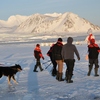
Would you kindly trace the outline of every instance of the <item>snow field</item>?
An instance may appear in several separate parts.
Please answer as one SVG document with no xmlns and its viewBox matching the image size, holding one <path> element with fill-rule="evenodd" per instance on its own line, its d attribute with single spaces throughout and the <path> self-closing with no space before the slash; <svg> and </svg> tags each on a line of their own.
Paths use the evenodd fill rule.
<svg viewBox="0 0 100 100">
<path fill-rule="evenodd" d="M 33 69 L 35 64 L 35 60 L 33 56 L 33 49 L 35 46 L 35 44 L 33 43 L 27 43 L 23 44 L 10 44 L 0 45 L 0 63 L 6 65 L 4 66 L 14 65 L 15 63 L 21 65 L 23 69 L 22 72 L 18 72 L 15 76 L 15 77 L 19 84 L 17 85 L 12 82 L 11 80 L 12 86 L 9 86 L 7 83 L 7 79 L 4 75 L 0 80 L 0 100 L 100 100 L 100 77 L 94 77 L 94 71 L 92 70 L 91 76 L 87 76 L 88 66 L 88 61 L 85 60 L 85 56 L 87 52 L 87 46 L 84 44 L 80 45 L 76 45 L 79 51 L 81 58 L 81 59 L 79 62 L 75 57 L 76 61 L 75 64 L 73 80 L 75 82 L 71 84 L 66 83 L 66 81 L 60 82 L 59 82 L 55 79 L 56 78 L 51 76 L 52 65 L 51 65 L 46 69 L 45 70 L 46 66 L 51 62 L 45 63 L 47 64 L 42 64 L 42 66 L 44 69 L 44 71 L 40 72 L 38 68 L 38 73 L 33 72 Z M 49 46 L 41 46 L 42 51 L 45 59 L 43 61 L 41 58 L 41 63 L 45 62 L 49 60 L 49 58 L 46 54 L 49 49 Z M 66 66 L 64 63 L 63 73 L 63 77 L 65 77 L 65 74 Z"/>
</svg>

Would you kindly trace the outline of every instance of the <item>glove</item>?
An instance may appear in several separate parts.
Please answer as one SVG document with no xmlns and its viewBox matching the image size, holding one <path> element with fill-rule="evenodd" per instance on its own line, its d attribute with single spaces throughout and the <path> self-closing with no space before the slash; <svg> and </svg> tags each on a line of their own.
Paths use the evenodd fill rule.
<svg viewBox="0 0 100 100">
<path fill-rule="evenodd" d="M 44 60 L 44 57 L 41 58 Z"/>
<path fill-rule="evenodd" d="M 80 57 L 77 59 L 80 60 Z"/>
</svg>

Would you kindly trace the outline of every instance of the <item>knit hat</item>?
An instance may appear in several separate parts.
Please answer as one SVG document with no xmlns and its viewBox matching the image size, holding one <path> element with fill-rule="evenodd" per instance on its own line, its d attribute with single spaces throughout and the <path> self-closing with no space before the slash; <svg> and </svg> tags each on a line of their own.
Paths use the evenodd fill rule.
<svg viewBox="0 0 100 100">
<path fill-rule="evenodd" d="M 58 41 L 62 42 L 63 41 L 62 38 L 58 38 Z"/>
<path fill-rule="evenodd" d="M 40 47 L 40 44 L 36 44 L 37 47 Z"/>
</svg>

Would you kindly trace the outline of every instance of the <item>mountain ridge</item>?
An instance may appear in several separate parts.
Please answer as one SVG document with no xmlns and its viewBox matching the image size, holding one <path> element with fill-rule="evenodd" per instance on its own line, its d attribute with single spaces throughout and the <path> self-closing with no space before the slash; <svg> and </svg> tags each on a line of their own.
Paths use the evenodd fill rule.
<svg viewBox="0 0 100 100">
<path fill-rule="evenodd" d="M 100 32 L 100 27 L 96 25 L 95 25 L 84 18 L 79 17 L 78 15 L 71 12 L 67 12 L 63 13 L 55 13 L 41 14 L 37 13 L 29 16 L 24 16 L 18 15 L 14 16 L 10 16 L 7 21 L 0 20 L 0 26 L 1 30 L 0 32 L 7 32 L 9 27 L 12 30 L 9 32 L 19 33 L 23 33 L 23 34 L 25 33 L 38 35 L 42 34 L 49 35 L 55 35 L 61 33 L 63 34 L 68 33 L 81 33 L 85 32 L 86 33 L 88 29 L 92 28 L 91 29 L 95 32 L 99 32 L 98 31 Z"/>
<path fill-rule="evenodd" d="M 45 33 L 52 33 L 50 34 L 55 33 L 53 34 L 60 33 L 67 33 L 71 32 L 73 33 L 78 32 L 76 33 L 82 32 L 86 32 L 90 27 L 93 31 L 97 31 L 99 30 L 100 32 L 100 27 L 96 25 L 95 25 L 83 18 L 81 18 L 77 15 L 73 13 L 69 12 L 68 13 L 60 14 L 59 15 L 54 17 L 53 15 L 53 17 L 49 15 L 37 14 L 33 14 L 35 15 L 30 16 L 30 18 L 28 18 L 25 22 L 20 24 L 18 28 L 15 30 L 18 32 L 25 32 L 34 34 Z"/>
</svg>

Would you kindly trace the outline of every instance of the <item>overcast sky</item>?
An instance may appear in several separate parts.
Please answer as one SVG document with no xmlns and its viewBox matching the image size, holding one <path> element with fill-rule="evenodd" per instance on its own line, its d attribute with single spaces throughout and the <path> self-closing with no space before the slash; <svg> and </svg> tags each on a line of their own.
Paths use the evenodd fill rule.
<svg viewBox="0 0 100 100">
<path fill-rule="evenodd" d="M 7 20 L 10 16 L 15 15 L 24 15 L 26 16 L 31 15 L 37 13 L 43 14 L 48 13 L 55 13 L 53 12 L 60 13 L 71 12 L 76 14 L 80 17 L 84 18 L 96 25 L 99 25 L 100 27 L 100 0 L 0 0 L 0 20 Z"/>
</svg>

